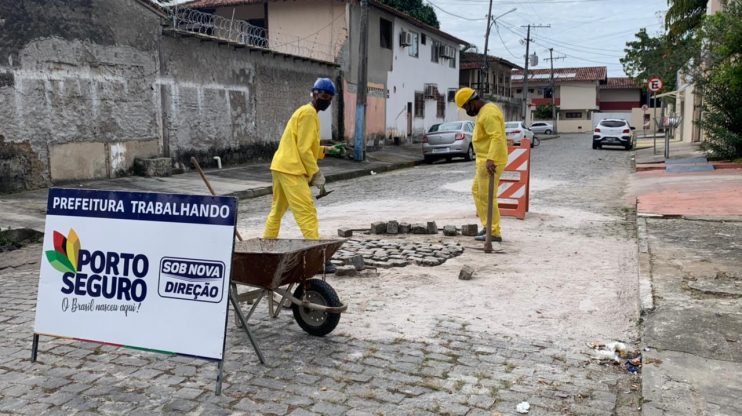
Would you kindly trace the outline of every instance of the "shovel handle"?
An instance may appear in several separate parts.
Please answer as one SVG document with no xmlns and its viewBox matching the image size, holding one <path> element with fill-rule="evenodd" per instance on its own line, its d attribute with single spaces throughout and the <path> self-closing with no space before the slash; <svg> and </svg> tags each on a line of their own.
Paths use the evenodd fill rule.
<svg viewBox="0 0 742 416">
<path fill-rule="evenodd" d="M 493 203 L 494 185 L 494 174 L 489 174 L 488 187 L 488 195 L 487 218 L 487 223 L 485 233 L 484 253 L 490 253 L 493 251 L 492 247 L 491 234 L 493 218 L 493 209 L 494 201 Z"/>
<path fill-rule="evenodd" d="M 199 164 L 195 157 L 191 157 L 191 162 L 195 168 L 198 172 L 208 189 L 213 196 L 217 196 L 208 179 Z M 238 230 L 235 227 L 235 234 L 239 241 L 243 241 L 242 237 Z"/>
</svg>

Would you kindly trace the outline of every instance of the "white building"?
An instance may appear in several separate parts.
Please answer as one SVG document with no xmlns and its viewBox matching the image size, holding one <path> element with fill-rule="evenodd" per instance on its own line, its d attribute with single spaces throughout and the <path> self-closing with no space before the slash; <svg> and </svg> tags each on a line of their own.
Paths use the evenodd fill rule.
<svg viewBox="0 0 742 416">
<path fill-rule="evenodd" d="M 458 119 L 453 96 L 459 84 L 459 49 L 468 43 L 375 0 L 369 0 L 368 21 L 368 50 L 367 67 L 368 95 L 366 103 L 366 138 L 369 145 L 392 138 L 407 139 L 422 135 L 431 125 L 445 121 Z M 339 65 L 338 86 L 342 93 L 332 105 L 338 108 L 334 131 L 340 137 L 352 142 L 355 130 L 357 84 L 360 43 L 361 7 L 357 2 L 348 0 L 297 0 L 290 2 L 275 0 L 196 0 L 186 6 L 231 19 L 245 19 L 220 30 L 231 34 L 234 27 L 246 28 L 248 24 L 259 28 L 261 41 L 252 45 L 315 60 L 334 62 Z"/>
</svg>

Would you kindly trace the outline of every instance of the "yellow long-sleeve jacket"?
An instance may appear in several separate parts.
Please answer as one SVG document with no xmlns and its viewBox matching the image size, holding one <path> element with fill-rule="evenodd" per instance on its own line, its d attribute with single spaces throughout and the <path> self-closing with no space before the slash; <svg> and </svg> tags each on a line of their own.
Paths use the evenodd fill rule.
<svg viewBox="0 0 742 416">
<path fill-rule="evenodd" d="M 320 145 L 320 128 L 317 110 L 309 103 L 298 108 L 292 115 L 287 124 L 280 140 L 279 146 L 273 157 L 270 169 L 274 171 L 295 175 L 299 175 L 310 178 L 319 171 L 317 160 L 324 158 L 324 147 Z"/>
<path fill-rule="evenodd" d="M 508 156 L 507 142 L 505 130 L 504 118 L 500 109 L 494 103 L 486 103 L 480 110 L 476 120 L 474 134 L 472 140 L 473 146 L 477 159 L 493 160 L 496 166 L 507 164 Z"/>
</svg>

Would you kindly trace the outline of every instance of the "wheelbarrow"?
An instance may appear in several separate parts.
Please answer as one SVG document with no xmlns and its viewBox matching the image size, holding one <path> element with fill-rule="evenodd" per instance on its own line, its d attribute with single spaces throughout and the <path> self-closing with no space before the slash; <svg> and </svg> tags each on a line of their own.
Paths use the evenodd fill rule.
<svg viewBox="0 0 742 416">
<path fill-rule="evenodd" d="M 230 296 L 236 315 L 236 326 L 244 328 L 261 362 L 264 363 L 264 359 L 247 326 L 247 322 L 253 314 L 261 300 L 267 295 L 270 318 L 277 318 L 283 306 L 290 304 L 294 318 L 300 327 L 310 335 L 323 336 L 333 331 L 339 322 L 340 314 L 347 309 L 347 305 L 341 303 L 335 291 L 325 280 L 323 274 L 321 279 L 313 277 L 322 272 L 326 263 L 345 241 L 342 240 L 256 239 L 235 241 L 232 263 L 232 288 Z M 239 302 L 252 302 L 252 306 L 247 315 L 243 315 Z M 238 295 L 237 284 L 249 286 L 255 288 Z M 277 303 L 274 299 L 274 295 L 281 297 Z"/>
</svg>

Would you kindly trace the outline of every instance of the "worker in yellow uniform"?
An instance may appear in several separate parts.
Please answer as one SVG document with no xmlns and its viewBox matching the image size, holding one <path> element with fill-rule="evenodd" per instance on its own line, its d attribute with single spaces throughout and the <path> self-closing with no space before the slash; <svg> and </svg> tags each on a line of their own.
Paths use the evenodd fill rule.
<svg viewBox="0 0 742 416">
<path fill-rule="evenodd" d="M 344 148 L 342 144 L 329 147 L 320 146 L 320 128 L 318 112 L 326 110 L 330 105 L 336 92 L 333 82 L 327 78 L 318 78 L 314 84 L 311 93 L 312 101 L 298 108 L 288 121 L 270 167 L 273 180 L 273 197 L 271 210 L 267 218 L 263 238 L 268 239 L 277 239 L 279 232 L 282 218 L 287 209 L 291 209 L 295 219 L 305 239 L 312 240 L 319 240 L 319 228 L 316 208 L 309 186 L 323 187 L 326 181 L 318 166 L 318 160 L 323 159 L 325 155 L 338 156 L 343 152 Z M 329 262 L 324 269 L 331 273 L 333 268 Z"/>
<path fill-rule="evenodd" d="M 474 239 L 484 242 L 487 231 L 491 233 L 492 241 L 501 242 L 500 215 L 497 200 L 497 191 L 499 184 L 499 180 L 506 166 L 508 158 L 507 144 L 503 114 L 495 104 L 481 99 L 473 89 L 465 87 L 458 90 L 455 95 L 455 101 L 458 107 L 464 109 L 469 116 L 477 117 L 472 142 L 474 151 L 476 155 L 476 170 L 472 190 L 472 194 L 479 218 L 484 228 Z M 490 175 L 494 175 L 495 185 L 493 196 L 493 207 L 492 230 L 486 230 L 488 199 L 488 184 Z"/>
</svg>

